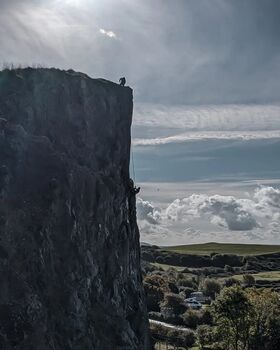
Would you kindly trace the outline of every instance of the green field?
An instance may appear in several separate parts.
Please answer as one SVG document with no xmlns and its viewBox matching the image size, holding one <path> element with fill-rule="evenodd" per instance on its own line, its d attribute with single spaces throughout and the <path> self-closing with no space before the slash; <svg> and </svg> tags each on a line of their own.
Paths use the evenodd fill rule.
<svg viewBox="0 0 280 350">
<path fill-rule="evenodd" d="M 151 265 L 155 266 L 155 267 L 163 269 L 165 271 L 170 270 L 168 269 L 173 269 L 177 271 L 178 272 L 184 271 L 185 267 L 179 266 L 170 265 L 166 264 L 155 263 L 151 263 Z"/>
<path fill-rule="evenodd" d="M 254 276 L 254 277 L 256 281 L 260 280 L 272 281 L 270 282 L 276 281 L 280 281 L 280 271 L 265 271 L 267 272 L 262 272 L 254 274 L 251 275 Z M 243 275 L 235 275 L 231 277 L 241 281 L 243 280 Z"/>
<path fill-rule="evenodd" d="M 267 245 L 245 244 L 238 244 L 220 243 L 210 242 L 212 243 L 198 244 L 186 245 L 166 247 L 162 247 L 161 250 L 176 252 L 182 254 L 210 255 L 212 253 L 228 254 L 243 255 L 259 255 L 280 252 L 280 245 Z"/>
</svg>

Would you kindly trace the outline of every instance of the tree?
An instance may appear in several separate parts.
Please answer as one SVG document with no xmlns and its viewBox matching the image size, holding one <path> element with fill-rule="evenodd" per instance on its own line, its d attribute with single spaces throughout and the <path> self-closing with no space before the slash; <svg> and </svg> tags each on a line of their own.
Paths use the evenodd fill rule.
<svg viewBox="0 0 280 350">
<path fill-rule="evenodd" d="M 207 280 L 206 278 L 202 285 L 202 289 L 205 295 L 213 299 L 215 299 L 216 295 L 220 293 L 221 287 L 220 283 L 217 281 L 213 279 L 208 278 Z"/>
<path fill-rule="evenodd" d="M 279 295 L 275 292 L 266 289 L 262 290 L 258 290 L 254 288 L 254 289 L 247 290 L 248 297 L 252 306 L 253 312 L 251 313 L 250 326 L 250 331 L 249 348 L 252 350 L 275 350 L 280 349 L 280 304 Z"/>
<path fill-rule="evenodd" d="M 195 342 L 195 336 L 193 332 L 189 331 L 182 331 L 174 329 L 170 329 L 168 332 L 168 334 L 169 342 L 177 347 L 183 347 L 186 349 L 187 349 L 193 346 Z"/>
<path fill-rule="evenodd" d="M 171 308 L 175 316 L 178 316 L 182 314 L 186 311 L 187 308 L 182 297 L 176 294 L 172 293 L 166 293 L 164 296 L 164 300 L 161 304 L 161 308 Z"/>
<path fill-rule="evenodd" d="M 207 325 L 200 325 L 197 329 L 197 339 L 200 349 L 203 350 L 205 346 L 209 345 L 213 343 L 213 328 Z"/>
<path fill-rule="evenodd" d="M 200 316 L 199 312 L 198 312 L 194 310 L 189 309 L 184 313 L 182 317 L 184 322 L 184 325 L 187 327 L 192 328 L 196 328 L 197 326 L 200 322 Z"/>
<path fill-rule="evenodd" d="M 164 278 L 158 275 L 149 275 L 144 278 L 144 289 L 146 294 L 148 310 L 151 311 L 158 311 L 160 310 L 159 305 L 163 300 L 164 296 L 164 292 L 165 293 L 170 291 L 168 283 Z"/>
<path fill-rule="evenodd" d="M 230 287 L 236 285 L 240 285 L 240 282 L 236 279 L 232 277 L 229 278 L 224 280 L 224 286 L 226 287 Z"/>
<path fill-rule="evenodd" d="M 246 293 L 240 286 L 235 286 L 233 287 L 225 288 L 213 304 L 213 310 L 214 318 L 220 338 L 225 348 L 231 350 L 247 349 L 247 345 L 250 325 L 249 320 L 249 316 L 251 307 L 250 302 Z"/>
<path fill-rule="evenodd" d="M 234 286 L 224 289 L 220 295 L 213 304 L 213 311 L 216 333 L 223 349 L 230 350 L 280 350 L 280 302 L 279 295 L 275 292 L 265 289 L 248 288 L 244 289 L 240 286 Z"/>
</svg>

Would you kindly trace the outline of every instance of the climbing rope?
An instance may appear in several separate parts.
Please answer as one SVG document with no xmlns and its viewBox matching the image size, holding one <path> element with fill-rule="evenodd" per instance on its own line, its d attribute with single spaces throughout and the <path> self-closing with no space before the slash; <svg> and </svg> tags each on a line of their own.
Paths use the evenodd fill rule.
<svg viewBox="0 0 280 350">
<path fill-rule="evenodd" d="M 131 156 L 132 164 L 133 180 L 135 184 L 136 179 L 135 174 L 135 170 L 134 159 L 133 146 L 131 146 Z"/>
</svg>

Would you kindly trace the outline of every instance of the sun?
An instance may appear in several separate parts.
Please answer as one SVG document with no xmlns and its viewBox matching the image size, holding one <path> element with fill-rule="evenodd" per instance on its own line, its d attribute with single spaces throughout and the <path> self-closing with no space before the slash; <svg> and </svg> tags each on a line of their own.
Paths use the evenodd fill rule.
<svg viewBox="0 0 280 350">
<path fill-rule="evenodd" d="M 57 0 L 55 1 L 61 5 L 64 5 L 76 7 L 82 6 L 86 1 L 87 0 Z"/>
</svg>

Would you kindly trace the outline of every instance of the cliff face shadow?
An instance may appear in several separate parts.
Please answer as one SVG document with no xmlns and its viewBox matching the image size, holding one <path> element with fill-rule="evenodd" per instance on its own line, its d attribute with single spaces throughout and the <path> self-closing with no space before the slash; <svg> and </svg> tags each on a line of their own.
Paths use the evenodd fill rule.
<svg viewBox="0 0 280 350">
<path fill-rule="evenodd" d="M 135 211 L 135 196 L 131 194 L 129 174 L 130 132 L 132 113 L 132 90 L 104 80 L 94 80 L 83 74 L 52 69 L 26 69 L 0 72 L 0 278 L 1 282 L 0 299 L 0 349 L 84 349 L 149 349 L 148 323 L 140 270 L 139 237 Z"/>
</svg>

